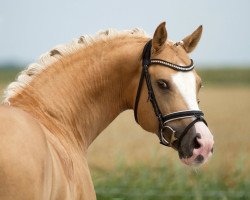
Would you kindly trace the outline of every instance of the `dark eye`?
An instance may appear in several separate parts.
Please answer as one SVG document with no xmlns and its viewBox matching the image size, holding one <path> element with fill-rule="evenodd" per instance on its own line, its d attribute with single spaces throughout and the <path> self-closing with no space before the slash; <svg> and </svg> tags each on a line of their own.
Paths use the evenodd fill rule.
<svg viewBox="0 0 250 200">
<path fill-rule="evenodd" d="M 197 103 L 199 104 L 200 103 L 200 99 L 197 99 Z"/>
<path fill-rule="evenodd" d="M 165 80 L 158 80 L 157 83 L 159 88 L 163 90 L 168 90 L 169 88 L 169 87 L 167 83 Z"/>
</svg>

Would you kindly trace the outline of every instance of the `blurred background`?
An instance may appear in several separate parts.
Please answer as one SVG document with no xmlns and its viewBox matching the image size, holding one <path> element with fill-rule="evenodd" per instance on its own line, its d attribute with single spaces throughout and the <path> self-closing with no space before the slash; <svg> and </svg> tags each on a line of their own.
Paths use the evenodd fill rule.
<svg viewBox="0 0 250 200">
<path fill-rule="evenodd" d="M 250 103 L 250 28 L 249 24 L 250 16 L 250 1 L 246 0 L 235 1 L 231 0 L 209 1 L 192 0 L 188 1 L 160 0 L 156 1 L 140 0 L 136 1 L 130 0 L 123 1 L 111 0 L 102 1 L 90 0 L 76 0 L 72 1 L 62 0 L 21 0 L 1 0 L 0 9 L 0 93 L 6 87 L 27 64 L 36 61 L 41 54 L 47 51 L 57 44 L 66 43 L 82 35 L 88 34 L 93 35 L 101 29 L 114 28 L 120 30 L 138 27 L 143 28 L 148 34 L 152 35 L 157 25 L 166 20 L 169 38 L 178 41 L 194 31 L 201 23 L 204 28 L 204 33 L 198 47 L 191 56 L 196 61 L 197 69 L 203 80 L 204 87 L 200 93 L 201 109 L 205 112 L 206 118 L 215 138 L 215 150 L 214 155 L 208 163 L 199 168 L 190 168 L 183 165 L 179 160 L 176 152 L 159 144 L 156 136 L 143 130 L 135 123 L 132 111 L 127 111 L 121 114 L 94 142 L 89 149 L 88 156 L 89 163 L 98 199 L 250 199 Z"/>
</svg>

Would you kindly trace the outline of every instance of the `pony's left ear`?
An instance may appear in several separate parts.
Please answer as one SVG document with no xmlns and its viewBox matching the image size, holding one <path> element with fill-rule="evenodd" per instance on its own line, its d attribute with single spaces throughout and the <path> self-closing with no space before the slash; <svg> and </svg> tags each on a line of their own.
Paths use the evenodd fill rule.
<svg viewBox="0 0 250 200">
<path fill-rule="evenodd" d="M 199 42 L 199 41 L 201 37 L 203 28 L 201 24 L 191 35 L 189 35 L 182 40 L 181 43 L 181 44 L 187 53 L 191 53 L 196 47 Z"/>
<path fill-rule="evenodd" d="M 157 52 L 158 51 L 162 48 L 167 39 L 167 33 L 166 26 L 166 22 L 162 22 L 156 29 L 152 40 L 152 46 L 154 50 L 155 51 Z"/>
</svg>

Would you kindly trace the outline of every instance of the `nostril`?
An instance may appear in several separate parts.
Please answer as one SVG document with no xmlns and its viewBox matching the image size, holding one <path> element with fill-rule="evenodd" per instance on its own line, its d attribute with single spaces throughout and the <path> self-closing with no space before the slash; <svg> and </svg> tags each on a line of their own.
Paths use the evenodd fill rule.
<svg viewBox="0 0 250 200">
<path fill-rule="evenodd" d="M 198 155 L 195 160 L 195 161 L 199 163 L 203 162 L 204 158 L 202 155 Z"/>
<path fill-rule="evenodd" d="M 200 137 L 198 137 L 198 136 L 194 138 L 194 149 L 198 149 L 202 146 L 201 145 L 198 140 Z"/>
<path fill-rule="evenodd" d="M 212 148 L 211 151 L 212 154 L 214 152 L 214 148 Z"/>
</svg>

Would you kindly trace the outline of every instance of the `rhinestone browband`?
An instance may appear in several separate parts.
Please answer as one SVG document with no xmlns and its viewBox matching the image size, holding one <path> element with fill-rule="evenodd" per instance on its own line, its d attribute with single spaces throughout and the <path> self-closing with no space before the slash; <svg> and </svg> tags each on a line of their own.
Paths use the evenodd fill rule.
<svg viewBox="0 0 250 200">
<path fill-rule="evenodd" d="M 167 66 L 172 69 L 179 71 L 191 71 L 194 67 L 193 61 L 191 58 L 191 64 L 189 66 L 185 66 L 185 67 L 174 64 L 167 61 L 162 60 L 158 59 L 151 59 L 149 65 L 153 64 L 157 64 L 165 66 Z"/>
</svg>

